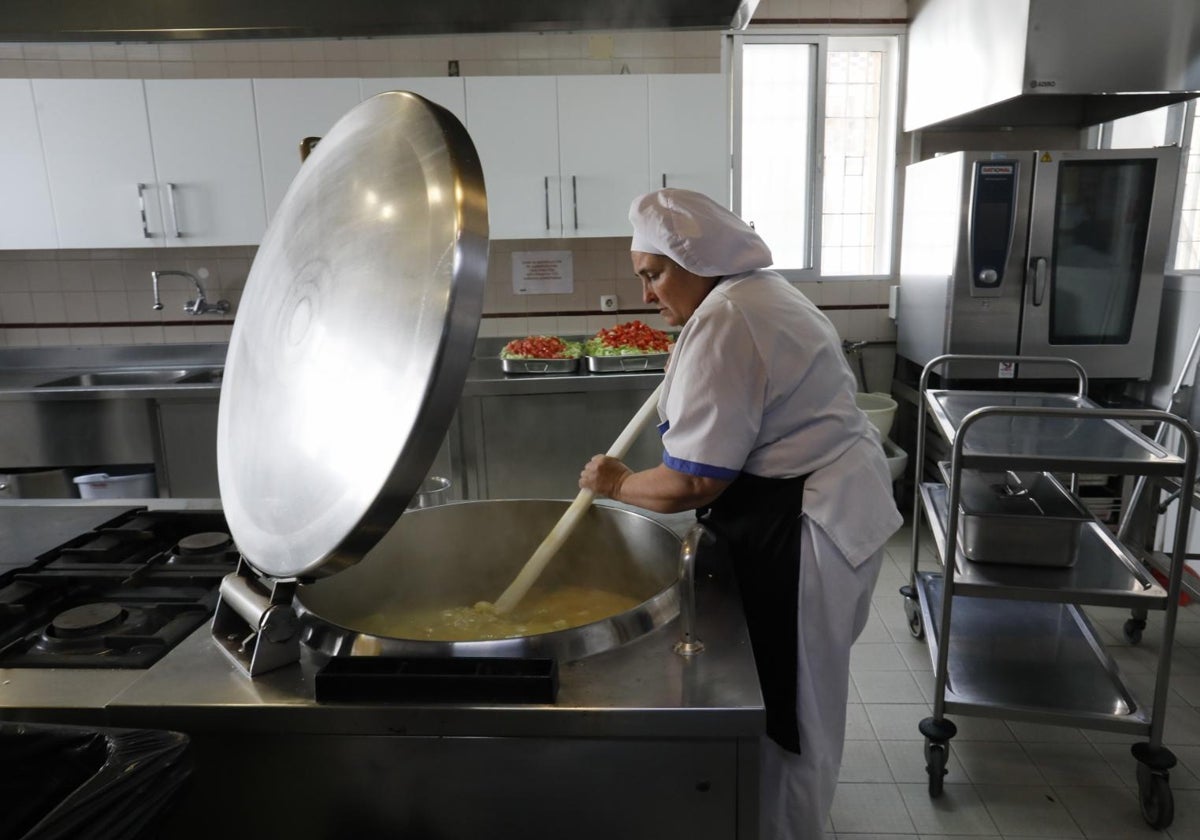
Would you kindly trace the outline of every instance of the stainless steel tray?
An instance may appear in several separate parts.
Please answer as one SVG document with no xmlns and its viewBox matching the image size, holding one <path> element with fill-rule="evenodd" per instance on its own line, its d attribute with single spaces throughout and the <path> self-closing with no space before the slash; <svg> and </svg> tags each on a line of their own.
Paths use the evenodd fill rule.
<svg viewBox="0 0 1200 840">
<path fill-rule="evenodd" d="M 612 372 L 630 372 L 664 370 L 669 358 L 669 353 L 655 353 L 649 354 L 610 356 L 586 356 L 588 371 L 597 373 Z"/>
<path fill-rule="evenodd" d="M 958 529 L 963 555 L 976 562 L 1064 567 L 1073 565 L 1077 557 L 1081 526 L 1092 519 L 1090 512 L 1049 473 L 1000 473 L 967 471 L 961 473 Z M 948 483 L 949 467 L 941 462 L 940 467 Z"/>
<path fill-rule="evenodd" d="M 514 359 L 502 358 L 502 368 L 505 373 L 526 374 L 559 374 L 576 372 L 579 368 L 579 358 L 563 359 Z"/>
</svg>

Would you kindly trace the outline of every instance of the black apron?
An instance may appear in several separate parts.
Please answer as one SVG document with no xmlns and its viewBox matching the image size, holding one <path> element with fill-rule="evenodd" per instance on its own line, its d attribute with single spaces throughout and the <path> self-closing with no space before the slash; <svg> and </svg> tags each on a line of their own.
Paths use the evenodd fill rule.
<svg viewBox="0 0 1200 840">
<path fill-rule="evenodd" d="M 772 479 L 741 473 L 709 507 L 697 510 L 697 518 L 711 528 L 729 558 L 738 584 L 765 704 L 767 735 L 786 750 L 800 754 L 797 697 L 798 614 L 802 500 L 806 476 L 787 479 Z"/>
</svg>

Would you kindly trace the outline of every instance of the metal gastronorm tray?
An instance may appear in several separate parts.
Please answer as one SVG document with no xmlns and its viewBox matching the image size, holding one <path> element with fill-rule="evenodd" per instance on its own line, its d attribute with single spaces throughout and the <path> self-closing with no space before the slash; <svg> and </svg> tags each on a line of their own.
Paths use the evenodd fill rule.
<svg viewBox="0 0 1200 840">
<path fill-rule="evenodd" d="M 577 372 L 579 368 L 579 358 L 561 359 L 518 359 L 502 358 L 502 369 L 505 373 L 522 374 L 560 374 Z"/>
<path fill-rule="evenodd" d="M 980 597 L 1015 598 L 1032 601 L 1063 602 L 1146 609 L 1162 609 L 1166 603 L 1166 592 L 1131 554 L 1095 519 L 1080 525 L 1075 562 L 1069 567 L 1022 566 L 971 562 L 962 552 L 961 545 L 956 545 L 956 562 L 953 582 L 956 594 Z M 922 505 L 928 520 L 939 558 L 945 563 L 947 548 L 947 507 L 948 487 L 939 483 L 922 483 L 919 489 Z"/>
<path fill-rule="evenodd" d="M 665 370 L 670 353 L 655 353 L 653 354 L 636 354 L 613 356 L 586 356 L 588 371 L 601 373 L 608 372 L 632 372 Z"/>
</svg>

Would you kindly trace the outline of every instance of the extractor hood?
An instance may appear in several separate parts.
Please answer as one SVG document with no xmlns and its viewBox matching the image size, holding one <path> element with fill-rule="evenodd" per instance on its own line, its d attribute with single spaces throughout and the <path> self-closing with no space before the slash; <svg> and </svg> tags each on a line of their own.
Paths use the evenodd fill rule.
<svg viewBox="0 0 1200 840">
<path fill-rule="evenodd" d="M 910 18 L 904 130 L 1046 126 L 1084 127 L 1196 97 L 1200 92 L 1200 1 L 1188 0 L 909 0 Z"/>
<path fill-rule="evenodd" d="M 0 41 L 155 41 L 215 38 L 264 38 L 341 37 L 498 32 L 532 32 L 637 29 L 742 29 L 749 21 L 759 0 L 153 0 L 5 0 L 0 18 Z"/>
</svg>

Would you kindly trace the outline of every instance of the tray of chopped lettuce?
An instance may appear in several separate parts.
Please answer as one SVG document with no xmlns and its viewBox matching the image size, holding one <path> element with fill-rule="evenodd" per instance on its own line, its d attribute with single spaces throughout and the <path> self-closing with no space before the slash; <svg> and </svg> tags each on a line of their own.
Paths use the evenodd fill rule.
<svg viewBox="0 0 1200 840">
<path fill-rule="evenodd" d="M 584 342 L 583 348 L 589 372 L 627 372 L 661 370 L 665 369 L 674 339 L 669 333 L 650 327 L 639 320 L 634 320 L 603 329 Z"/>
<path fill-rule="evenodd" d="M 513 340 L 507 343 L 501 351 L 502 368 L 505 373 L 542 374 L 570 373 L 578 370 L 580 358 L 583 352 L 582 343 L 569 341 L 558 336 L 535 335 Z"/>
</svg>

